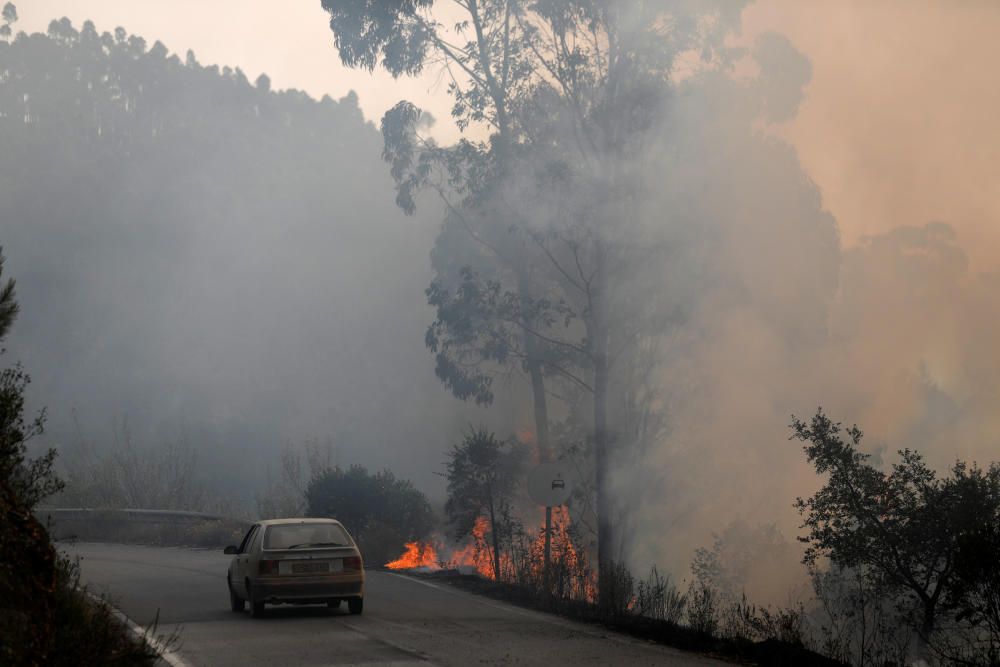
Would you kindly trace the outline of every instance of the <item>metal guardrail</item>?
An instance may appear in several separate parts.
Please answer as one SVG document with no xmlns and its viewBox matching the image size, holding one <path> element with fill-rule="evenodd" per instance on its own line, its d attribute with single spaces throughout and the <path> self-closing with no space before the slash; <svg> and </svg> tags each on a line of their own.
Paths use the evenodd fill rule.
<svg viewBox="0 0 1000 667">
<path fill-rule="evenodd" d="M 40 518 L 47 518 L 55 522 L 64 521 L 122 520 L 140 523 L 165 523 L 181 524 L 208 521 L 230 522 L 248 524 L 248 520 L 238 519 L 200 512 L 156 509 L 142 509 L 126 508 L 122 509 L 100 508 L 64 508 L 40 507 L 35 509 L 35 514 Z"/>
</svg>

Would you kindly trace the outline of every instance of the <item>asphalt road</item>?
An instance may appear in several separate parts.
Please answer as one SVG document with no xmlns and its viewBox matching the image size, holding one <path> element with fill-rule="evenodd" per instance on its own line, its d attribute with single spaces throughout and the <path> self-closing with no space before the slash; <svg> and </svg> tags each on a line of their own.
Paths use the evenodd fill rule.
<svg viewBox="0 0 1000 667">
<path fill-rule="evenodd" d="M 175 665 L 204 666 L 308 666 L 357 664 L 378 665 L 720 665 L 725 663 L 609 633 L 599 628 L 512 606 L 451 588 L 387 572 L 368 571 L 364 615 L 352 616 L 345 611 L 309 606 L 268 606 L 265 618 L 255 619 L 229 611 L 225 575 L 229 557 L 215 551 L 85 543 L 62 546 L 66 552 L 79 556 L 83 578 L 95 592 L 108 593 L 117 607 L 136 623 L 145 627 L 158 618 L 160 634 L 180 630 L 180 645 L 170 656 Z"/>
</svg>

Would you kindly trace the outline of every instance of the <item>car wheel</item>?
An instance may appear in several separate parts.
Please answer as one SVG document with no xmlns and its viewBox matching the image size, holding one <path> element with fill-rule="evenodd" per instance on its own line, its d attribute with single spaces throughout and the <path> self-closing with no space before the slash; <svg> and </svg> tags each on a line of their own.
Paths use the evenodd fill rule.
<svg viewBox="0 0 1000 667">
<path fill-rule="evenodd" d="M 248 602 L 250 607 L 250 615 L 254 618 L 260 618 L 264 612 L 265 602 L 255 600 L 253 594 L 251 586 L 249 581 L 247 581 Z"/>
<path fill-rule="evenodd" d="M 362 614 L 363 610 L 363 598 L 350 598 L 348 601 L 348 607 L 351 614 L 357 615 Z"/>
<path fill-rule="evenodd" d="M 341 600 L 337 599 L 339 600 L 328 601 L 326 606 L 330 609 L 339 609 L 341 605 Z"/>
<path fill-rule="evenodd" d="M 229 592 L 231 607 L 231 611 L 236 612 L 243 612 L 245 607 L 245 603 L 243 599 L 238 596 L 233 589 L 231 581 L 227 579 L 227 584 Z"/>
</svg>

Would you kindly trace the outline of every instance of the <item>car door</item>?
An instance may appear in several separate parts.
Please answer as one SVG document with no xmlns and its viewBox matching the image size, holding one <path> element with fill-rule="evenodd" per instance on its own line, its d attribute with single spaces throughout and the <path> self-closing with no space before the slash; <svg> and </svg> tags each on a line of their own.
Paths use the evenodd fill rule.
<svg viewBox="0 0 1000 667">
<path fill-rule="evenodd" d="M 254 524 L 248 531 L 240 545 L 237 553 L 234 557 L 232 568 L 233 572 L 232 577 L 233 586 L 241 595 L 246 600 L 247 593 L 245 582 L 248 575 L 248 563 L 251 553 L 251 545 L 253 544 L 254 538 L 260 529 L 259 524 Z"/>
</svg>

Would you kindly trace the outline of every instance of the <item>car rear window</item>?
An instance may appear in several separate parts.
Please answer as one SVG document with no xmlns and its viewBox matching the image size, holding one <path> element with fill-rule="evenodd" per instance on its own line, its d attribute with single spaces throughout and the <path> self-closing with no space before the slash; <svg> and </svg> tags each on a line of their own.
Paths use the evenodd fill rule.
<svg viewBox="0 0 1000 667">
<path fill-rule="evenodd" d="M 299 524 L 283 524 L 268 526 L 264 538 L 263 549 L 283 549 L 331 546 L 349 546 L 353 543 L 344 529 L 340 525 L 329 523 L 303 523 Z"/>
</svg>

